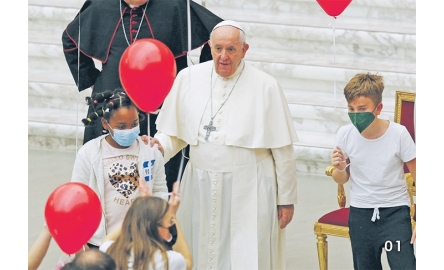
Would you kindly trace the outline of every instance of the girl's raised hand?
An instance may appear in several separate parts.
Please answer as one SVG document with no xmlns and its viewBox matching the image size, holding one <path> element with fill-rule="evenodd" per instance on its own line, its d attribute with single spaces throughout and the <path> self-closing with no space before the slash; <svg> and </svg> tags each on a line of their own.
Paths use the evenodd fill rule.
<svg viewBox="0 0 444 270">
<path fill-rule="evenodd" d="M 139 184 L 139 190 L 140 196 L 151 196 L 152 194 L 150 189 L 146 183 L 146 181 L 142 179 L 142 181 L 140 177 L 137 177 Z"/>
<path fill-rule="evenodd" d="M 172 212 L 176 213 L 178 208 L 180 204 L 180 195 L 179 193 L 180 181 L 176 181 L 173 185 L 173 187 L 169 200 L 169 205 Z"/>
</svg>

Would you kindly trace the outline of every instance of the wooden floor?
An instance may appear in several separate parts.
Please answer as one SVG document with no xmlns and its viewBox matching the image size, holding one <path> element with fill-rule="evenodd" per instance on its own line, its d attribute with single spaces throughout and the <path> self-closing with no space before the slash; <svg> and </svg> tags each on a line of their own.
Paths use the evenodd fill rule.
<svg viewBox="0 0 444 270">
<path fill-rule="evenodd" d="M 335 209 L 336 205 L 336 184 L 328 177 L 315 177 L 308 175 L 298 176 L 298 203 L 295 208 L 295 215 L 293 220 L 287 228 L 287 270 L 314 270 L 319 269 L 317 260 L 316 239 L 313 229 L 313 224 L 322 214 Z M 60 185 L 69 181 L 75 156 L 75 151 L 63 151 L 28 149 L 28 250 L 34 242 L 41 230 L 44 223 L 44 209 L 47 199 L 53 190 Z M 342 270 L 353 269 L 351 251 L 349 240 L 335 237 L 327 238 L 329 245 L 329 270 Z M 70 258 L 60 250 L 53 239 L 50 247 L 39 269 L 52 270 L 59 260 L 69 260 Z M 384 269 L 389 269 L 384 255 L 383 260 Z"/>
</svg>

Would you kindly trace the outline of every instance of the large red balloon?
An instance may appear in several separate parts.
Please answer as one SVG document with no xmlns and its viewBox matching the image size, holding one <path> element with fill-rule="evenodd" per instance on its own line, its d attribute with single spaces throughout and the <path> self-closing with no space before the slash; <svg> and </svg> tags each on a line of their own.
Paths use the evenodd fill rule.
<svg viewBox="0 0 444 270">
<path fill-rule="evenodd" d="M 318 3 L 327 14 L 331 16 L 336 17 L 340 15 L 347 7 L 351 2 L 353 0 L 317 0 Z"/>
<path fill-rule="evenodd" d="M 168 47 L 160 41 L 149 38 L 144 38 L 136 41 L 129 46 L 124 52 L 121 58 L 119 66 L 119 74 L 122 85 L 128 95 L 139 109 L 147 113 L 155 111 L 160 107 L 170 90 L 173 84 L 176 73 L 176 65 L 174 56 Z"/>
<path fill-rule="evenodd" d="M 73 254 L 80 250 L 85 243 L 91 238 L 98 227 L 100 223 L 102 215 L 100 200 L 94 191 L 88 186 L 82 183 L 76 182 L 70 182 L 60 186 L 53 191 L 47 200 L 45 208 L 45 218 L 47 226 L 52 236 L 63 251 L 69 255 Z"/>
</svg>

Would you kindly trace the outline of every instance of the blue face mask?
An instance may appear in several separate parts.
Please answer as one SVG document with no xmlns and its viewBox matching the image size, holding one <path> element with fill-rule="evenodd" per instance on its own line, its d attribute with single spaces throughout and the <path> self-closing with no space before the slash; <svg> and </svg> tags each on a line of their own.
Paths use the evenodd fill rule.
<svg viewBox="0 0 444 270">
<path fill-rule="evenodd" d="M 120 130 L 116 129 L 117 130 L 112 129 L 108 124 L 109 127 L 113 132 L 112 136 L 113 140 L 121 146 L 126 147 L 132 145 L 137 138 L 140 132 L 140 128 L 139 125 L 131 129 Z"/>
</svg>

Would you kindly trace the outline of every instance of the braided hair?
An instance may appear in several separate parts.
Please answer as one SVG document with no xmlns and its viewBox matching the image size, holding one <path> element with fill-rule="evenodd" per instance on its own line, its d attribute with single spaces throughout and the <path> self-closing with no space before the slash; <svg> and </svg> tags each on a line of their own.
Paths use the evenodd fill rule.
<svg viewBox="0 0 444 270">
<path fill-rule="evenodd" d="M 116 88 L 114 91 L 108 90 L 102 93 L 95 93 L 88 97 L 85 98 L 87 105 L 93 105 L 94 111 L 85 118 L 81 120 L 85 127 L 92 126 L 96 124 L 97 119 L 104 118 L 109 122 L 110 119 L 115 111 L 120 108 L 124 107 L 128 108 L 133 107 L 137 108 L 122 88 Z M 138 109 L 139 115 L 139 120 L 144 120 L 144 114 L 141 114 Z"/>
</svg>

